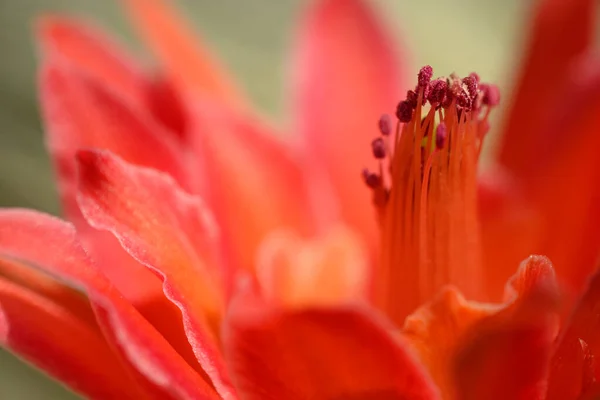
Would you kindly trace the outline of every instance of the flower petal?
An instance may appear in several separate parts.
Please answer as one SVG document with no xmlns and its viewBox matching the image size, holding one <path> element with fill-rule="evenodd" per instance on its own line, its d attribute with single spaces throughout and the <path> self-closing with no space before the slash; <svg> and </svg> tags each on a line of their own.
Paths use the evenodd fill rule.
<svg viewBox="0 0 600 400">
<path fill-rule="evenodd" d="M 286 399 L 291 400 L 312 398 L 327 399 L 438 399 L 439 396 L 424 371 L 400 341 L 389 332 L 392 328 L 364 310 L 329 308 L 313 308 L 289 311 L 275 309 L 264 301 L 248 293 L 244 293 L 233 301 L 224 328 L 224 341 L 229 363 L 241 396 L 246 399 Z"/>
<path fill-rule="evenodd" d="M 371 194 L 360 178 L 360 172 L 363 167 L 373 164 L 370 142 L 377 133 L 377 122 L 382 113 L 392 111 L 400 98 L 403 69 L 394 55 L 395 46 L 367 4 L 360 0 L 319 0 L 307 13 L 299 34 L 299 41 L 293 64 L 292 89 L 293 125 L 301 137 L 306 140 L 311 153 L 326 170 L 340 200 L 342 217 L 367 238 L 373 244 L 377 235 L 374 213 L 371 203 Z"/>
<path fill-rule="evenodd" d="M 561 99 L 567 86 L 571 84 L 570 69 L 574 60 L 588 48 L 594 39 L 595 9 L 596 4 L 594 0 L 544 0 L 539 2 L 533 12 L 534 17 L 527 50 L 517 86 L 515 90 L 516 95 L 508 115 L 500 149 L 499 161 L 518 176 L 527 172 L 531 165 L 531 156 L 537 152 L 540 142 L 546 140 L 544 128 L 549 122 L 545 119 L 554 117 L 548 108 Z M 564 105 L 564 97 L 560 103 Z"/>
<path fill-rule="evenodd" d="M 80 148 L 92 147 L 110 149 L 131 162 L 160 169 L 171 174 L 182 183 L 186 180 L 178 148 L 165 131 L 131 102 L 114 91 L 110 81 L 99 80 L 87 71 L 82 71 L 73 66 L 79 60 L 63 60 L 49 55 L 42 68 L 40 87 L 48 145 L 56 167 L 63 206 L 69 219 L 74 223 L 86 249 L 102 268 L 103 273 L 111 280 L 132 304 L 150 320 L 154 325 L 192 365 L 197 364 L 183 331 L 180 314 L 164 296 L 160 280 L 123 250 L 116 239 L 110 234 L 91 228 L 82 216 L 75 198 L 77 191 L 77 177 L 75 155 Z"/>
<path fill-rule="evenodd" d="M 210 52 L 190 30 L 168 2 L 163 0 L 123 0 L 131 18 L 150 48 L 159 60 L 164 70 L 176 83 L 183 92 L 190 90 L 206 95 L 233 106 L 238 106 L 242 104 L 243 100 L 230 79 Z"/>
<path fill-rule="evenodd" d="M 221 395 L 228 398 L 234 398 L 215 339 L 211 333 L 209 322 L 218 322 L 223 300 L 221 271 L 215 269 L 217 245 L 215 227 L 210 215 L 198 198 L 185 194 L 169 176 L 154 170 L 134 166 L 105 151 L 79 151 L 78 156 L 80 189 L 78 198 L 81 210 L 91 225 L 97 229 L 109 231 L 117 237 L 124 249 L 133 257 L 163 279 L 163 290 L 166 297 L 179 307 L 182 313 L 186 333 L 195 355 Z"/>
<path fill-rule="evenodd" d="M 154 167 L 171 174 L 181 182 L 185 181 L 183 169 L 177 147 L 165 132 L 146 115 L 114 91 L 110 83 L 100 80 L 96 80 L 57 58 L 50 58 L 45 61 L 41 71 L 40 92 L 48 145 L 58 177 L 60 195 L 67 217 L 76 225 L 89 252 L 100 261 L 107 275 L 131 301 L 145 300 L 161 292 L 160 286 L 155 277 L 125 254 L 113 238 L 90 228 L 81 216 L 76 200 L 77 186 L 77 177 L 75 157 L 77 150 L 88 147 L 109 149 L 129 161 L 141 165 Z"/>
<path fill-rule="evenodd" d="M 508 207 L 529 212 L 529 216 L 521 214 L 521 222 L 506 230 L 508 223 L 515 222 L 514 215 L 497 218 L 498 214 L 490 210 L 487 215 L 499 222 L 492 230 L 488 219 L 483 220 L 484 235 L 488 235 L 489 248 L 504 249 L 501 259 L 489 254 L 486 269 L 492 273 L 491 282 L 495 282 L 508 275 L 506 265 L 500 265 L 495 261 L 522 258 L 523 245 L 528 245 L 531 251 L 546 255 L 552 259 L 561 281 L 565 283 L 570 295 L 578 293 L 582 289 L 600 254 L 600 201 L 600 163 L 595 151 L 600 145 L 600 137 L 597 133 L 600 129 L 600 75 L 597 62 L 586 60 L 573 65 L 573 74 L 577 73 L 577 80 L 572 82 L 569 98 L 577 98 L 578 102 L 566 102 L 562 99 L 547 112 L 555 117 L 545 129 L 544 137 L 530 155 L 528 171 L 514 176 L 519 192 L 518 205 L 516 201 L 506 203 Z"/>
<path fill-rule="evenodd" d="M 403 335 L 417 351 L 421 360 L 427 367 L 436 383 L 443 393 L 454 393 L 457 389 L 453 374 L 453 365 L 457 353 L 470 336 L 474 336 L 473 331 L 486 320 L 510 320 L 510 316 L 514 309 L 519 307 L 523 301 L 534 293 L 554 287 L 554 272 L 551 264 L 546 257 L 532 256 L 521 264 L 519 270 L 511 279 L 507 285 L 504 304 L 490 304 L 471 302 L 467 301 L 455 288 L 450 287 L 445 289 L 430 303 L 422 307 L 406 319 L 403 329 Z"/>
<path fill-rule="evenodd" d="M 71 225 L 54 217 L 28 210 L 4 209 L 0 211 L 0 254 L 35 265 L 48 273 L 77 287 L 81 287 L 87 292 L 104 334 L 128 365 L 135 367 L 131 371 L 144 389 L 147 397 L 195 399 L 218 399 L 215 392 L 173 349 L 166 341 L 122 296 L 105 278 L 86 255 L 77 239 L 75 231 Z"/>
<path fill-rule="evenodd" d="M 71 211 L 69 206 L 74 207 L 73 193 L 76 179 L 74 155 L 79 148 L 88 147 L 109 149 L 132 163 L 155 168 L 170 174 L 185 186 L 186 179 L 177 145 L 164 130 L 139 108 L 122 97 L 116 86 L 89 76 L 85 71 L 79 70 L 55 57 L 46 60 L 41 70 L 40 92 L 49 149 L 56 162 L 64 199 L 67 203 L 67 212 Z"/>
<path fill-rule="evenodd" d="M 68 312 L 81 321 L 92 325 L 96 325 L 96 318 L 88 299 L 80 290 L 65 285 L 31 266 L 26 265 L 17 261 L 0 258 L 0 278 L 4 279 L 27 290 L 34 292 L 39 295 L 61 307 L 68 310 Z"/>
<path fill-rule="evenodd" d="M 553 357 L 548 394 L 548 400 L 566 400 L 577 399 L 587 391 L 595 380 L 600 380 L 600 369 L 596 368 L 592 360 L 600 354 L 600 338 L 598 334 L 600 330 L 600 320 L 597 315 L 600 307 L 600 272 L 596 272 L 590 281 L 587 290 L 582 296 L 564 328 L 557 348 Z"/>
<path fill-rule="evenodd" d="M 0 277 L 0 344 L 15 352 L 78 392 L 96 399 L 110 399 L 117 398 L 136 399 L 144 395 L 122 366 L 118 358 L 103 338 L 97 326 L 88 324 L 60 305 L 30 290 L 4 279 Z"/>
<path fill-rule="evenodd" d="M 267 234 L 276 229 L 286 228 L 294 230 L 303 235 L 313 233 L 319 216 L 330 211 L 326 190 L 319 186 L 317 182 L 310 181 L 307 170 L 311 166 L 304 163 L 293 143 L 282 140 L 261 121 L 210 101 L 203 101 L 192 111 L 194 122 L 194 132 L 193 137 L 196 160 L 204 164 L 194 169 L 205 169 L 209 180 L 196 190 L 207 198 L 223 231 L 223 237 L 231 241 L 231 252 L 239 258 L 235 261 L 247 269 L 253 268 L 257 248 Z"/>
<path fill-rule="evenodd" d="M 107 82 L 119 88 L 122 95 L 140 105 L 144 103 L 144 93 L 145 79 L 142 71 L 134 60 L 102 33 L 94 28 L 89 23 L 59 16 L 48 16 L 41 17 L 37 25 L 37 40 L 40 45 L 44 58 L 51 58 L 60 57 L 80 70 L 85 71 L 97 81 Z"/>
<path fill-rule="evenodd" d="M 468 400 L 488 399 L 493 400 L 516 399 L 514 400 L 544 399 L 546 393 L 550 359 L 558 329 L 557 287 L 551 267 L 546 258 L 537 256 L 525 261 L 522 265 L 517 276 L 511 280 L 507 294 L 519 294 L 510 306 L 478 322 L 467 335 L 453 362 L 458 393 L 457 398 Z"/>
</svg>

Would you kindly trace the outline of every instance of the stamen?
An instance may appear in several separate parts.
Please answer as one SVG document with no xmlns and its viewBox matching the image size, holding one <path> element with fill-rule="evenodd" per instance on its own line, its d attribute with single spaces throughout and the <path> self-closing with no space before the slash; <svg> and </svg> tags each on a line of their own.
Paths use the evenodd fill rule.
<svg viewBox="0 0 600 400">
<path fill-rule="evenodd" d="M 392 120 L 389 114 L 383 114 L 380 118 L 378 122 L 378 126 L 380 133 L 384 136 L 389 136 L 391 133 L 393 128 L 392 127 Z"/>
<path fill-rule="evenodd" d="M 406 123 L 411 121 L 412 117 L 413 107 L 408 100 L 406 100 L 399 103 L 396 110 L 396 115 L 399 121 L 401 122 L 405 122 Z"/>
<path fill-rule="evenodd" d="M 483 138 L 487 130 L 489 110 L 498 103 L 499 93 L 496 86 L 482 83 L 475 72 L 462 79 L 454 74 L 447 78 L 432 79 L 433 69 L 426 65 L 418 73 L 416 89 L 407 92 L 406 98 L 398 103 L 396 114 L 398 120 L 396 135 L 391 136 L 392 126 L 389 117 L 383 116 L 378 123 L 381 136 L 372 142 L 372 153 L 379 163 L 379 174 L 363 171 L 363 179 L 372 190 L 381 231 L 381 259 L 375 291 L 378 303 L 398 324 L 420 304 L 430 298 L 445 284 L 454 283 L 467 295 L 476 297 L 480 287 L 479 234 L 476 205 L 476 169 Z M 388 168 L 382 168 L 387 156 Z"/>
<path fill-rule="evenodd" d="M 430 84 L 431 89 L 427 100 L 433 105 L 440 105 L 444 101 L 448 87 L 447 81 L 442 79 L 438 79 L 434 81 Z"/>
<path fill-rule="evenodd" d="M 500 94 L 499 90 L 497 86 L 492 84 L 483 84 L 481 88 L 483 95 L 482 101 L 484 105 L 495 106 L 499 104 L 500 98 Z"/>
<path fill-rule="evenodd" d="M 385 143 L 383 139 L 381 138 L 377 138 L 372 141 L 372 146 L 373 156 L 377 159 L 384 159 L 386 156 L 386 152 Z"/>
<path fill-rule="evenodd" d="M 422 67 L 418 74 L 418 88 L 422 88 L 426 87 L 429 83 L 433 75 L 433 70 L 431 66 L 427 65 L 423 67 Z"/>
<path fill-rule="evenodd" d="M 362 174 L 364 182 L 365 180 L 366 185 L 372 189 L 374 189 L 380 187 L 382 183 L 381 178 L 380 176 L 376 174 L 371 172 L 367 169 L 363 169 Z"/>
</svg>

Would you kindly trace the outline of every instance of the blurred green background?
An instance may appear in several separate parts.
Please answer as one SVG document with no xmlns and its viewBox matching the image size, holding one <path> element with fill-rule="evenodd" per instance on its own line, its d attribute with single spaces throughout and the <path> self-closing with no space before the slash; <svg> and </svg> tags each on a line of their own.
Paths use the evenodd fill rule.
<svg viewBox="0 0 600 400">
<path fill-rule="evenodd" d="M 44 151 L 43 138 L 36 101 L 36 56 L 31 32 L 32 22 L 37 15 L 48 12 L 79 15 L 95 21 L 123 39 L 132 49 L 141 50 L 118 7 L 118 0 L 0 0 L 0 47 L 2 58 L 0 65 L 0 206 L 22 206 L 57 213 L 59 209 L 49 161 Z M 455 71 L 461 75 L 476 70 L 485 80 L 499 83 L 505 99 L 509 94 L 511 78 L 517 65 L 522 44 L 521 40 L 530 2 L 521 0 L 373 0 L 382 17 L 401 43 L 411 50 L 414 67 L 430 63 L 440 76 Z M 255 104 L 274 119 L 282 118 L 286 59 L 297 19 L 307 0 L 181 0 L 177 3 L 237 78 Z M 73 399 L 77 397 L 6 352 L 0 349 L 0 399 Z"/>
</svg>

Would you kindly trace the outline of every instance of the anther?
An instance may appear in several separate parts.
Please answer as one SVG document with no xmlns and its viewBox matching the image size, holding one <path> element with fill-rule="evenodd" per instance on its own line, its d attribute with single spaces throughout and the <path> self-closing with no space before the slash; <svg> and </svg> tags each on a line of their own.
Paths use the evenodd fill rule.
<svg viewBox="0 0 600 400">
<path fill-rule="evenodd" d="M 416 108 L 417 106 L 418 100 L 418 96 L 416 92 L 412 90 L 408 90 L 407 93 L 406 97 L 406 101 L 409 102 L 409 103 L 412 108 Z"/>
<path fill-rule="evenodd" d="M 427 87 L 433 75 L 433 70 L 431 66 L 427 65 L 423 67 L 422 67 L 418 74 L 418 86 L 419 88 L 423 88 Z"/>
<path fill-rule="evenodd" d="M 380 137 L 375 139 L 371 142 L 372 148 L 373 156 L 378 159 L 382 159 L 386 157 L 386 149 L 384 139 Z"/>
<path fill-rule="evenodd" d="M 383 114 L 380 118 L 378 122 L 379 131 L 383 136 L 387 136 L 391 134 L 392 130 L 392 121 L 390 115 L 386 114 Z"/>
<path fill-rule="evenodd" d="M 463 78 L 462 82 L 466 89 L 472 101 L 473 100 L 474 100 L 477 94 L 478 90 L 478 84 L 477 80 L 473 77 L 472 76 L 468 76 L 468 77 Z"/>
<path fill-rule="evenodd" d="M 469 75 L 469 77 L 473 78 L 477 83 L 478 85 L 480 81 L 480 76 L 475 72 L 471 72 Z"/>
<path fill-rule="evenodd" d="M 445 98 L 448 86 L 446 81 L 443 79 L 437 79 L 431 82 L 430 87 L 431 88 L 429 93 L 428 100 L 432 105 L 437 105 L 442 104 Z"/>
<path fill-rule="evenodd" d="M 489 106 L 495 106 L 499 104 L 500 98 L 500 94 L 499 90 L 497 86 L 492 84 L 481 84 L 481 90 L 483 94 L 482 103 Z"/>
<path fill-rule="evenodd" d="M 400 121 L 406 123 L 410 122 L 412 118 L 413 108 L 410 103 L 406 100 L 405 101 L 401 101 L 398 105 L 396 111 L 396 115 L 399 120 Z"/>
<path fill-rule="evenodd" d="M 363 179 L 365 183 L 369 188 L 374 189 L 375 189 L 381 186 L 382 181 L 380 176 L 376 174 L 369 171 L 365 168 L 362 172 Z"/>
</svg>

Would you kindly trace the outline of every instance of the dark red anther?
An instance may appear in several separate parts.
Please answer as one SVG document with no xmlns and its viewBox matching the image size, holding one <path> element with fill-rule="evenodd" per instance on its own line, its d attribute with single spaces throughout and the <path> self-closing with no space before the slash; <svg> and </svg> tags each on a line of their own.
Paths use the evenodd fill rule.
<svg viewBox="0 0 600 400">
<path fill-rule="evenodd" d="M 402 122 L 406 123 L 411 121 L 412 118 L 413 108 L 410 103 L 406 100 L 405 101 L 401 101 L 398 105 L 396 111 L 396 115 L 398 119 Z"/>
<path fill-rule="evenodd" d="M 459 93 L 457 97 L 456 98 L 456 103 L 458 106 L 467 110 L 470 110 L 472 103 L 470 96 L 466 91 L 462 91 L 464 92 Z"/>
<path fill-rule="evenodd" d="M 436 131 L 436 148 L 439 149 L 443 149 L 447 140 L 447 129 L 446 125 L 443 121 L 437 126 Z"/>
<path fill-rule="evenodd" d="M 374 139 L 371 144 L 372 148 L 373 156 L 378 159 L 382 159 L 386 157 L 386 147 L 383 138 L 379 137 L 379 138 Z"/>
<path fill-rule="evenodd" d="M 383 136 L 387 136 L 390 135 L 393 129 L 392 125 L 392 121 L 390 115 L 388 114 L 383 114 L 380 118 L 378 122 L 378 127 L 380 132 Z"/>
<path fill-rule="evenodd" d="M 415 91 L 411 90 L 408 90 L 407 93 L 406 97 L 406 101 L 410 104 L 412 108 L 416 108 L 417 107 L 418 99 L 418 95 Z"/>
<path fill-rule="evenodd" d="M 473 78 L 477 83 L 478 85 L 480 81 L 480 76 L 475 72 L 471 72 L 469 75 L 469 77 Z"/>
<path fill-rule="evenodd" d="M 431 66 L 427 65 L 423 66 L 425 67 L 422 67 L 418 74 L 418 87 L 421 88 L 426 88 L 429 83 L 430 82 L 433 75 L 433 70 Z"/>
<path fill-rule="evenodd" d="M 448 86 L 447 82 L 443 79 L 436 79 L 430 83 L 430 89 L 429 93 L 428 100 L 432 105 L 437 105 L 443 103 L 444 99 L 445 99 Z"/>
<path fill-rule="evenodd" d="M 483 94 L 482 103 L 489 106 L 495 106 L 499 104 L 500 98 L 500 93 L 499 89 L 496 85 L 490 84 L 481 84 L 481 90 Z"/>
<path fill-rule="evenodd" d="M 462 79 L 462 83 L 466 88 L 471 100 L 474 100 L 478 92 L 478 84 L 477 80 L 473 77 L 469 76 Z"/>
<path fill-rule="evenodd" d="M 365 183 L 369 188 L 374 189 L 375 189 L 381 186 L 382 182 L 381 177 L 378 175 L 374 173 L 369 172 L 368 169 L 364 168 L 362 172 L 363 179 Z"/>
</svg>

